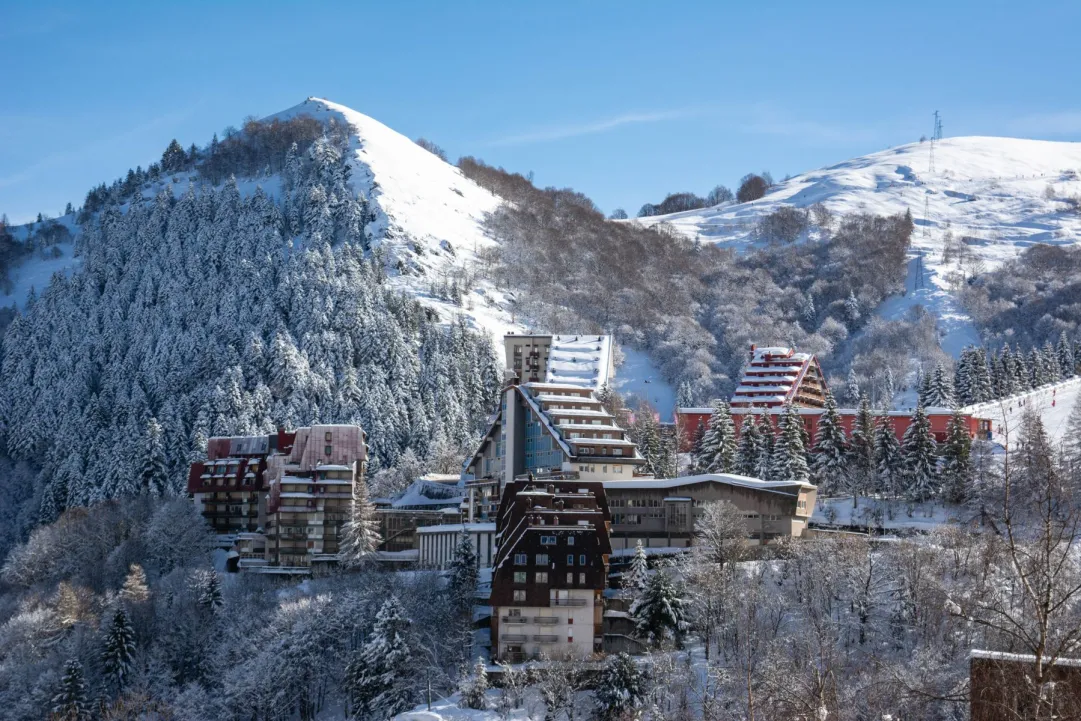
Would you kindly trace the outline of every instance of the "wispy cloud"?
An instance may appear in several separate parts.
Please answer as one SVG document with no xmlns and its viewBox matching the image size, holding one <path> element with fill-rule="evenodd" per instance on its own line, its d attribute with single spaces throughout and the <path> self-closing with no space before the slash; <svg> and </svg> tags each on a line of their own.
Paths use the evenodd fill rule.
<svg viewBox="0 0 1081 721">
<path fill-rule="evenodd" d="M 629 112 L 605 119 L 584 123 L 555 126 L 503 137 L 490 142 L 489 146 L 508 146 L 532 144 L 556 141 L 580 136 L 604 133 L 622 126 L 655 123 L 684 118 L 697 114 L 699 110 L 692 108 L 639 112 Z"/>
<path fill-rule="evenodd" d="M 1074 135 L 1081 134 L 1081 110 L 1072 110 L 1067 110 L 1037 113 L 1022 116 L 1009 121 L 1008 126 L 1011 132 L 1027 135 Z"/>
</svg>

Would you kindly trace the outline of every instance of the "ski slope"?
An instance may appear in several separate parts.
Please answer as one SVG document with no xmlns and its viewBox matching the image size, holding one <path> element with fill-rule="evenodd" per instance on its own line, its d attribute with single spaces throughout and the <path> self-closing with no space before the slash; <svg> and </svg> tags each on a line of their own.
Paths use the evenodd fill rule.
<svg viewBox="0 0 1081 721">
<path fill-rule="evenodd" d="M 910 210 L 915 221 L 906 296 L 888 299 L 875 312 L 888 319 L 901 318 L 913 305 L 922 305 L 939 318 L 942 349 L 956 356 L 965 345 L 978 342 L 978 334 L 950 289 L 948 276 L 961 270 L 959 260 L 943 260 L 944 238 L 948 232 L 970 251 L 969 276 L 977 261 L 990 271 L 1036 243 L 1071 245 L 1081 239 L 1081 213 L 1074 212 L 1062 198 L 1081 196 L 1081 143 L 990 137 L 960 137 L 938 140 L 934 146 L 934 172 L 930 171 L 931 141 L 898 146 L 799 175 L 776 185 L 763 199 L 742 204 L 731 202 L 714 207 L 633 220 L 647 226 L 663 223 L 689 237 L 743 251 L 755 247 L 754 227 L 758 219 L 786 205 L 807 208 L 820 202 L 836 216 L 858 213 L 895 214 Z M 810 230 L 802 242 L 815 242 L 819 231 Z"/>
<path fill-rule="evenodd" d="M 998 401 L 968 406 L 961 410 L 966 413 L 992 421 L 993 442 L 1005 448 L 1015 448 L 1018 440 L 1023 416 L 1028 409 L 1040 416 L 1052 446 L 1057 446 L 1065 437 L 1068 418 L 1081 393 L 1081 378 L 1073 378 L 1062 382 L 1052 384 Z"/>
</svg>

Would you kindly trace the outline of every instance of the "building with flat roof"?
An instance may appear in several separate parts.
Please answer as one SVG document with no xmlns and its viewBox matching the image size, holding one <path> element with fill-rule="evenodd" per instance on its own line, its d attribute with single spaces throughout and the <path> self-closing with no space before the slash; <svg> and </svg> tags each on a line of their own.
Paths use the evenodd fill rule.
<svg viewBox="0 0 1081 721">
<path fill-rule="evenodd" d="M 615 375 L 613 343 L 611 336 L 597 335 L 511 334 L 505 335 L 504 344 L 507 370 L 512 371 L 522 383 L 539 382 L 578 386 L 598 390 L 610 381 Z"/>
<path fill-rule="evenodd" d="M 734 503 L 744 515 L 749 543 L 763 544 L 802 535 L 813 513 L 817 492 L 816 485 L 797 481 L 770 482 L 731 474 L 704 474 L 671 479 L 641 479 L 622 481 L 605 481 L 603 485 L 611 515 L 611 543 L 615 551 L 634 549 L 639 541 L 646 548 L 685 548 L 692 545 L 696 521 L 704 504 L 724 500 Z"/>
<path fill-rule="evenodd" d="M 419 562 L 422 567 L 429 568 L 446 569 L 454 559 L 457 547 L 463 535 L 469 537 L 476 555 L 478 568 L 490 568 L 496 551 L 495 528 L 496 524 L 492 521 L 482 523 L 464 523 L 423 526 L 416 529 L 416 537 L 419 554 Z"/>
</svg>

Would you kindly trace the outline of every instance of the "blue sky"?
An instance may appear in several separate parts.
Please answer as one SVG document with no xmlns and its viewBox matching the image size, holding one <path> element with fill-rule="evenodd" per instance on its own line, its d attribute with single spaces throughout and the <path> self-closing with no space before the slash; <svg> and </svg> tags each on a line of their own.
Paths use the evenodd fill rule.
<svg viewBox="0 0 1081 721">
<path fill-rule="evenodd" d="M 769 169 L 777 179 L 930 134 L 932 110 L 942 110 L 946 135 L 1004 135 L 1081 141 L 1081 66 L 1076 57 L 1081 3 L 930 2 L 608 3 L 399 2 L 383 3 L 186 2 L 182 3 L 16 3 L 0 0 L 0 207 L 14 222 L 80 202 L 89 187 L 156 159 L 171 138 L 202 144 L 226 126 L 291 107 L 310 95 L 328 98 L 374 117 L 411 137 L 428 136 L 455 158 L 467 153 L 520 172 L 534 171 L 537 184 L 575 187 L 607 210 L 660 201 L 667 192 L 689 190 L 703 194 L 719 182 L 731 186 L 747 172 Z"/>
</svg>

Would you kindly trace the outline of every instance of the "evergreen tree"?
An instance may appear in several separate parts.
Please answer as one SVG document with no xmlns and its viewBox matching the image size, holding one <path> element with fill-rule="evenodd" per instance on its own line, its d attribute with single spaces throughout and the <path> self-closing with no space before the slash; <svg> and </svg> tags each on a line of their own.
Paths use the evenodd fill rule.
<svg viewBox="0 0 1081 721">
<path fill-rule="evenodd" d="M 596 692 L 596 698 L 602 721 L 625 721 L 633 717 L 634 712 L 643 706 L 647 695 L 645 675 L 633 659 L 626 652 L 607 657 Z"/>
<path fill-rule="evenodd" d="M 962 351 L 955 367 L 954 384 L 954 391 L 955 397 L 960 405 L 968 405 L 974 402 L 973 397 L 972 384 L 971 351 L 971 347 L 966 347 Z"/>
<path fill-rule="evenodd" d="M 761 438 L 761 443 L 754 477 L 767 481 L 772 479 L 772 466 L 776 440 L 774 428 L 770 420 L 770 414 L 766 411 L 759 416 L 759 434 Z"/>
<path fill-rule="evenodd" d="M 412 652 L 407 639 L 410 623 L 396 597 L 390 596 L 380 609 L 370 637 L 346 670 L 347 692 L 354 703 L 354 718 L 386 719 L 409 709 L 413 703 L 414 694 L 413 683 L 416 672 Z"/>
<path fill-rule="evenodd" d="M 1074 477 L 1081 477 L 1081 398 L 1075 400 L 1067 421 L 1065 432 L 1063 436 L 1063 459 L 1066 467 Z"/>
<path fill-rule="evenodd" d="M 105 639 L 104 649 L 102 655 L 102 666 L 106 677 L 113 683 L 117 690 L 121 690 L 130 676 L 134 659 L 135 647 L 134 629 L 123 609 L 117 609 L 114 615 L 113 620 Z"/>
<path fill-rule="evenodd" d="M 784 480 L 807 481 L 809 477 L 809 471 L 806 455 L 806 448 L 803 436 L 806 430 L 802 418 L 794 406 L 788 403 L 779 421 L 780 428 L 775 440 L 771 462 L 770 475 L 772 480 Z"/>
<path fill-rule="evenodd" d="M 676 406 L 681 408 L 694 407 L 694 398 L 692 386 L 689 382 L 684 381 L 679 384 L 676 396 Z"/>
<path fill-rule="evenodd" d="M 879 492 L 891 497 L 897 496 L 902 488 L 904 469 L 904 458 L 892 419 L 887 415 L 883 415 L 878 421 L 875 431 L 875 457 L 877 473 L 877 483 Z"/>
<path fill-rule="evenodd" d="M 639 597 L 645 589 L 648 579 L 648 559 L 643 548 L 641 540 L 637 540 L 635 552 L 624 575 L 622 586 L 624 592 L 635 598 Z"/>
<path fill-rule="evenodd" d="M 861 395 L 859 383 L 854 368 L 850 368 L 846 380 L 845 390 L 846 400 L 853 404 L 857 403 Z"/>
<path fill-rule="evenodd" d="M 958 409 L 951 417 L 946 444 L 942 450 L 944 462 L 942 471 L 943 481 L 943 497 L 947 502 L 957 504 L 963 503 L 967 500 L 972 481 L 971 454 L 971 438 L 965 418 Z"/>
<path fill-rule="evenodd" d="M 218 612 L 224 605 L 224 599 L 221 588 L 221 579 L 217 572 L 213 569 L 197 572 L 195 579 L 195 587 L 198 606 L 213 612 Z"/>
<path fill-rule="evenodd" d="M 734 472 L 749 477 L 756 477 L 758 470 L 758 464 L 763 444 L 763 440 L 755 416 L 748 414 L 743 416 Z"/>
<path fill-rule="evenodd" d="M 943 408 L 949 408 L 954 405 L 953 384 L 943 365 L 938 362 L 933 372 L 927 390 L 925 403 L 930 407 Z"/>
<path fill-rule="evenodd" d="M 1075 376 L 1075 371 L 1076 361 L 1073 349 L 1073 345 L 1069 340 L 1064 329 L 1060 335 L 1056 348 L 1056 357 L 1059 367 L 1060 376 L 1063 378 L 1069 378 Z"/>
<path fill-rule="evenodd" d="M 82 665 L 75 659 L 66 661 L 59 691 L 52 699 L 52 718 L 56 721 L 87 721 L 92 718 L 88 697 L 88 685 L 85 679 Z"/>
<path fill-rule="evenodd" d="M 817 326 L 817 312 L 812 295 L 809 292 L 805 297 L 802 305 L 801 314 L 804 329 L 811 333 Z"/>
<path fill-rule="evenodd" d="M 637 410 L 633 427 L 633 439 L 646 462 L 646 468 L 657 478 L 663 478 L 665 466 L 664 450 L 661 436 L 652 408 L 643 403 Z"/>
<path fill-rule="evenodd" d="M 837 407 L 831 392 L 827 389 L 824 409 L 819 418 L 815 442 L 812 452 L 811 469 L 811 480 L 818 485 L 823 496 L 839 495 L 845 485 L 846 463 L 846 445 L 845 434 Z"/>
<path fill-rule="evenodd" d="M 461 686 L 461 690 L 459 706 L 463 708 L 482 710 L 487 709 L 487 700 L 486 695 L 489 685 L 486 665 L 482 659 L 478 657 L 472 676 L 465 679 Z"/>
<path fill-rule="evenodd" d="M 972 355 L 972 395 L 975 403 L 983 403 L 993 399 L 994 393 L 990 370 L 990 365 L 985 348 L 974 348 Z"/>
<path fill-rule="evenodd" d="M 151 417 L 147 422 L 144 443 L 142 468 L 140 476 L 140 486 L 142 492 L 157 495 L 164 495 L 169 486 L 163 441 L 163 432 L 161 426 L 155 418 Z"/>
<path fill-rule="evenodd" d="M 455 553 L 449 568 L 448 594 L 453 608 L 460 616 L 471 621 L 479 577 L 477 556 L 474 551 L 473 544 L 468 534 L 463 532 L 455 549 Z"/>
<path fill-rule="evenodd" d="M 700 456 L 696 461 L 696 465 L 707 473 L 730 473 L 734 471 L 736 456 L 736 445 L 734 425 L 728 404 L 722 401 L 714 405 L 708 428 L 703 437 Z"/>
<path fill-rule="evenodd" d="M 1042 349 L 1042 361 L 1044 369 L 1044 374 L 1048 383 L 1058 382 L 1061 378 L 1061 370 L 1054 347 L 1050 341 L 1046 341 Z"/>
<path fill-rule="evenodd" d="M 917 392 L 918 404 L 927 405 L 932 392 L 931 389 L 932 384 L 933 372 L 928 372 L 921 367 L 917 373 Z"/>
<path fill-rule="evenodd" d="M 853 291 L 850 292 L 844 303 L 845 315 L 849 328 L 855 328 L 861 317 L 860 304 Z"/>
<path fill-rule="evenodd" d="M 183 169 L 187 161 L 186 153 L 175 138 L 169 144 L 164 152 L 160 163 L 162 171 L 167 174 L 179 171 Z"/>
<path fill-rule="evenodd" d="M 903 436 L 901 447 L 904 463 L 904 478 L 906 494 L 910 499 L 917 501 L 925 501 L 935 496 L 939 489 L 937 467 L 937 445 L 930 427 L 930 422 L 921 404 L 915 410 L 910 424 Z"/>
<path fill-rule="evenodd" d="M 656 646 L 668 638 L 673 638 L 678 647 L 687 624 L 683 595 L 666 573 L 658 572 L 649 577 L 644 593 L 633 602 L 630 612 L 635 622 L 637 635 Z"/>
<path fill-rule="evenodd" d="M 342 528 L 343 537 L 339 554 L 342 564 L 347 567 L 357 567 L 363 565 L 371 559 L 382 542 L 379 531 L 380 525 L 374 506 L 370 501 L 367 481 L 363 478 L 357 478 L 353 485 L 349 519 Z"/>
<path fill-rule="evenodd" d="M 887 366 L 885 374 L 882 403 L 882 407 L 888 411 L 892 406 L 893 400 L 896 393 L 896 386 L 894 374 L 892 368 Z"/>
<path fill-rule="evenodd" d="M 1046 372 L 1047 368 L 1042 355 L 1038 348 L 1033 347 L 1030 351 L 1028 361 L 1029 383 L 1029 388 L 1036 388 L 1050 382 Z"/>
<path fill-rule="evenodd" d="M 853 426 L 847 456 L 848 471 L 850 486 L 854 496 L 866 494 L 873 485 L 876 471 L 875 442 L 875 426 L 868 399 L 865 395 L 861 400 Z"/>
</svg>

